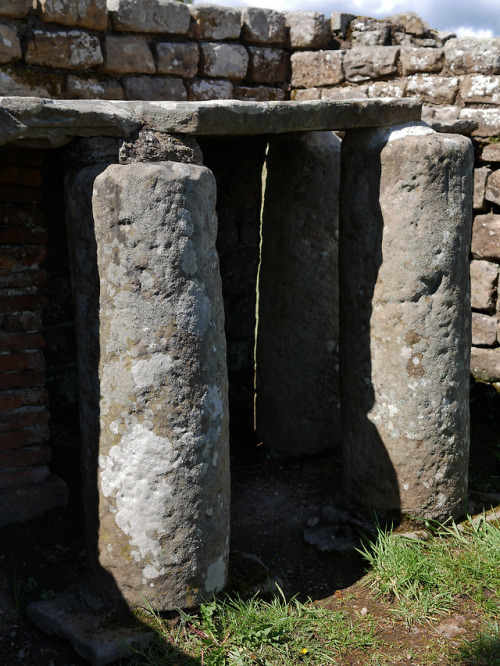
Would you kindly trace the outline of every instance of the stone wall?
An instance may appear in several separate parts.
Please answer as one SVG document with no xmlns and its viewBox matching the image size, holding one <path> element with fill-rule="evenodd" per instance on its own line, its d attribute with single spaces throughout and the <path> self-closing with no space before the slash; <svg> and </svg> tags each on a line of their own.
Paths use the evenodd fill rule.
<svg viewBox="0 0 500 666">
<path fill-rule="evenodd" d="M 476 147 L 475 200 L 476 216 L 473 235 L 472 292 L 473 324 L 473 370 L 478 379 L 500 381 L 500 350 L 497 346 L 497 287 L 500 256 L 500 144 L 496 143 L 500 133 L 500 39 L 458 39 L 452 34 L 431 30 L 417 15 L 405 14 L 378 20 L 335 12 L 329 18 L 316 11 L 281 12 L 255 8 L 229 8 L 212 5 L 189 5 L 169 0 L 148 0 L 148 11 L 138 11 L 139 4 L 128 0 L 76 0 L 62 3 L 58 0 L 0 0 L 0 94 L 65 98 L 176 100 L 235 99 L 270 100 L 344 99 L 350 97 L 418 97 L 424 101 L 424 119 L 438 130 L 471 135 Z M 227 238 L 219 238 L 219 245 L 226 246 L 235 230 L 229 229 Z M 239 250 L 244 253 L 249 251 L 239 239 Z M 249 356 L 240 344 L 240 355 Z M 255 247 L 254 233 L 249 247 Z"/>
<path fill-rule="evenodd" d="M 328 17 L 313 11 L 281 13 L 272 10 L 185 4 L 167 0 L 149 0 L 143 3 L 121 0 L 0 0 L 0 94 L 75 99 L 81 98 L 171 100 L 239 99 L 246 100 L 291 100 L 393 97 L 420 97 L 424 103 L 424 119 L 438 130 L 470 135 L 476 147 L 475 214 L 472 251 L 473 371 L 478 379 L 500 382 L 500 348 L 497 341 L 497 288 L 500 257 L 500 143 L 500 39 L 457 39 L 453 34 L 433 31 L 415 15 L 407 14 L 379 20 L 337 12 Z M 236 204 L 230 182 L 219 185 L 219 211 L 220 227 L 218 243 L 223 271 L 230 373 L 243 378 L 244 388 L 233 391 L 233 403 L 250 404 L 254 317 L 253 305 L 257 255 L 260 182 L 255 178 L 264 147 L 256 143 L 250 148 L 241 143 L 241 155 L 250 154 L 251 188 L 238 194 L 244 205 Z M 56 258 L 63 255 L 62 216 L 55 206 L 49 220 L 55 245 L 47 264 L 50 306 L 43 317 L 50 343 L 47 357 L 55 389 L 61 387 L 60 372 L 74 371 L 70 336 L 65 338 L 63 324 L 70 320 L 68 274 Z M 220 158 L 207 141 L 203 148 L 216 173 Z M 18 353 L 19 339 L 3 337 L 8 355 Z M 16 202 L 11 200 L 2 225 L 9 225 Z M 2 391 L 18 391 L 4 373 Z M 22 215 L 38 214 L 36 204 L 31 202 Z M 34 286 L 26 285 L 22 297 L 30 299 Z M 22 176 L 23 165 L 5 163 Z M 26 186 L 10 180 L 9 192 Z M 18 316 L 33 317 L 30 304 Z M 34 248 L 32 239 L 20 242 Z M 37 247 L 44 252 L 40 235 Z M 41 300 L 32 311 L 39 312 Z"/>
</svg>

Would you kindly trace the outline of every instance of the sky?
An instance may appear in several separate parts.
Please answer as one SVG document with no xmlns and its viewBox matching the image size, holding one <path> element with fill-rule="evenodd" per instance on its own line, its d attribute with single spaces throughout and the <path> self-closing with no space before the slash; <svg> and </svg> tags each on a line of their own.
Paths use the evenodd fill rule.
<svg viewBox="0 0 500 666">
<path fill-rule="evenodd" d="M 195 4 L 202 1 L 227 6 L 249 6 L 276 9 L 282 11 L 311 10 L 319 11 L 328 16 L 333 11 L 340 11 L 352 14 L 380 18 L 393 14 L 408 11 L 416 12 L 434 29 L 455 32 L 460 36 L 471 35 L 482 37 L 500 36 L 500 0 L 440 0 L 247 0 L 195 0 Z"/>
</svg>

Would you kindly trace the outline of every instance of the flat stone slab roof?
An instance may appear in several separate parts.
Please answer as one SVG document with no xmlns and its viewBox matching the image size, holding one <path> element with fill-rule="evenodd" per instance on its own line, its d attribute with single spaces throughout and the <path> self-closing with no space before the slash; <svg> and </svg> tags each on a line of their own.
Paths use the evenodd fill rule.
<svg viewBox="0 0 500 666">
<path fill-rule="evenodd" d="M 210 136 L 251 135 L 327 130 L 343 130 L 367 127 L 380 127 L 421 120 L 421 101 L 414 99 L 380 99 L 339 101 L 329 100 L 270 102 L 254 102 L 227 100 L 200 102 L 160 102 L 81 100 L 55 100 L 27 97 L 0 97 L 0 145 L 12 142 L 20 142 L 42 148 L 63 145 L 76 136 L 98 136 L 127 137 L 134 130 L 144 126 L 163 132 Z"/>
</svg>

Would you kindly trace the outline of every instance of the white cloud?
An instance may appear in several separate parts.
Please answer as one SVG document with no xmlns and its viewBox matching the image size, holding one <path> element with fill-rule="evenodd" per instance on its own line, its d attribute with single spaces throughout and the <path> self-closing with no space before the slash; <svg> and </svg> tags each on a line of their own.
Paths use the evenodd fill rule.
<svg viewBox="0 0 500 666">
<path fill-rule="evenodd" d="M 275 9 L 283 11 L 310 10 L 320 11 L 329 16 L 332 11 L 341 11 L 354 14 L 381 18 L 391 14 L 409 11 L 416 11 L 432 28 L 456 32 L 470 30 L 470 34 L 481 36 L 500 35 L 500 4 L 499 0 L 444 0 L 395 0 L 328 0 L 195 0 L 205 2 L 210 1 L 216 4 L 231 6 L 250 6 Z"/>
<path fill-rule="evenodd" d="M 481 29 L 483 28 L 476 29 L 469 26 L 464 26 L 454 29 L 454 31 L 458 37 L 468 37 L 485 38 L 489 38 L 493 37 L 493 31 L 490 29 Z"/>
</svg>

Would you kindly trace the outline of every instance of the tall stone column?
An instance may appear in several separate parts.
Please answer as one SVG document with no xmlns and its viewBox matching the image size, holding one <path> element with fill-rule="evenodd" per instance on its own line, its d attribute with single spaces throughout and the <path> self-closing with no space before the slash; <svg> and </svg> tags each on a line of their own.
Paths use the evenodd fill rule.
<svg viewBox="0 0 500 666">
<path fill-rule="evenodd" d="M 262 221 L 261 252 L 258 285 L 256 349 L 256 426 L 259 436 L 274 450 L 293 456 L 311 454 L 340 444 L 340 409 L 338 389 L 338 192 L 340 173 L 340 140 L 331 132 L 312 132 L 270 139 L 266 161 Z"/>
<path fill-rule="evenodd" d="M 354 500 L 374 509 L 394 509 L 423 518 L 441 519 L 461 514 L 467 489 L 469 435 L 468 387 L 469 383 L 470 313 L 468 265 L 471 228 L 473 155 L 470 141 L 462 136 L 438 134 L 425 126 L 416 124 L 384 129 L 348 131 L 342 145 L 340 248 L 340 338 L 344 469 L 346 493 Z"/>
<path fill-rule="evenodd" d="M 93 165 L 80 170 L 68 185 L 69 221 L 75 274 L 81 399 L 84 491 L 88 567 L 85 586 L 87 597 L 142 606 L 147 598 L 160 608 L 191 607 L 225 587 L 229 546 L 229 476 L 227 382 L 221 287 L 216 250 L 215 181 L 210 171 L 199 165 L 169 162 L 132 164 Z"/>
</svg>

